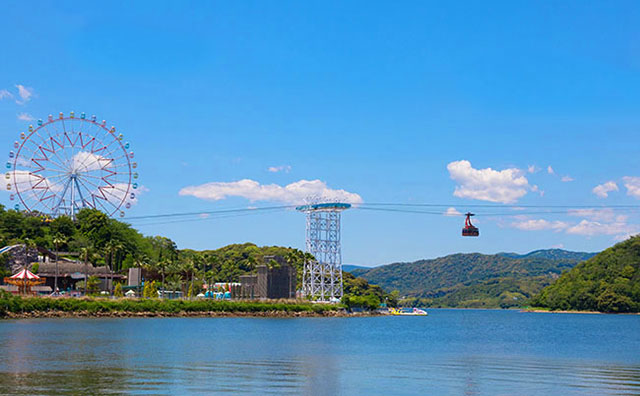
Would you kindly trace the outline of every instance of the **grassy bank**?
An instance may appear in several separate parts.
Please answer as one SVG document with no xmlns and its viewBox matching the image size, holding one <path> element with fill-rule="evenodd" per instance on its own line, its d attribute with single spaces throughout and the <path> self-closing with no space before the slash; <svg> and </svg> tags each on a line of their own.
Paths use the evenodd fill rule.
<svg viewBox="0 0 640 396">
<path fill-rule="evenodd" d="M 0 295 L 0 317 L 74 316 L 132 316 L 207 316 L 227 316 L 231 314 L 263 316 L 329 316 L 333 316 L 344 310 L 341 305 L 315 304 L 299 301 L 290 302 L 280 301 L 270 302 L 248 301 L 183 300 L 137 299 L 73 298 L 25 297 L 13 296 L 6 293 Z"/>
<path fill-rule="evenodd" d="M 545 307 L 526 307 L 521 309 L 521 312 L 536 313 L 559 313 L 582 314 L 597 314 L 620 315 L 640 315 L 640 313 L 632 312 L 609 312 L 586 310 L 556 310 Z"/>
</svg>

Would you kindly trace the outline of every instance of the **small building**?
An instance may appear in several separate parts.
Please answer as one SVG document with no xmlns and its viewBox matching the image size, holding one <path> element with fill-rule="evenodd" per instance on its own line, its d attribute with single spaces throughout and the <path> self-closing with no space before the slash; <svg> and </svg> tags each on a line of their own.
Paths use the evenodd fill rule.
<svg viewBox="0 0 640 396">
<path fill-rule="evenodd" d="M 111 290 L 111 276 L 116 281 L 123 280 L 123 276 L 115 273 L 111 275 L 107 266 L 101 266 L 95 267 L 89 263 L 85 266 L 82 262 L 60 259 L 58 263 L 57 275 L 58 283 L 58 289 L 61 291 L 68 291 L 76 289 L 76 283 L 85 279 L 85 271 L 89 277 L 94 276 L 100 278 L 100 285 L 99 287 L 101 291 L 107 291 Z M 49 260 L 39 264 L 38 275 L 46 278 L 45 286 L 49 286 L 53 291 L 56 275 L 56 263 Z"/>
<path fill-rule="evenodd" d="M 128 276 L 127 278 L 128 282 L 127 286 L 134 286 L 136 287 L 142 284 L 142 269 L 140 268 L 129 268 L 128 272 Z"/>
<path fill-rule="evenodd" d="M 270 267 L 266 265 L 257 266 L 256 275 L 246 275 L 240 276 L 240 298 L 255 299 L 260 299 L 267 298 L 271 299 L 286 298 L 296 298 L 296 269 L 290 265 L 280 256 L 265 256 L 263 261 L 273 263 Z"/>
</svg>

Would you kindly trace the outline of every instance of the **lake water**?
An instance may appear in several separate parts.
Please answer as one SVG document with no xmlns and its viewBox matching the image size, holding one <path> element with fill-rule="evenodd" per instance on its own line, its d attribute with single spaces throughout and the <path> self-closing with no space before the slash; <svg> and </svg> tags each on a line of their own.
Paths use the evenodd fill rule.
<svg viewBox="0 0 640 396">
<path fill-rule="evenodd" d="M 640 394 L 640 316 L 569 314 L 540 314 L 493 310 L 429 310 L 429 317 L 318 318 L 281 319 L 243 318 L 142 318 L 120 319 L 56 319 L 0 321 L 0 394 L 183 394 L 368 395 L 598 395 Z"/>
</svg>

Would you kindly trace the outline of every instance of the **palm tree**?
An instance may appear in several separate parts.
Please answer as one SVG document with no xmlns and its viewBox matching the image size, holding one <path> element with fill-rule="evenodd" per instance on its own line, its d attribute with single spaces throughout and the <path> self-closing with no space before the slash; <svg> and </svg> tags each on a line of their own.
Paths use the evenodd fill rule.
<svg viewBox="0 0 640 396">
<path fill-rule="evenodd" d="M 189 289 L 190 290 L 193 291 L 193 278 L 196 267 L 195 264 L 195 260 L 191 258 L 184 261 L 181 266 L 181 271 L 185 274 L 187 284 L 189 281 L 189 276 L 191 279 L 190 288 L 187 289 L 187 293 Z M 189 295 L 189 299 L 193 296 Z"/>
<path fill-rule="evenodd" d="M 195 269 L 194 270 L 195 274 L 196 274 L 201 270 L 203 284 L 206 283 L 206 262 L 204 256 L 201 254 L 197 253 L 194 257 L 194 265 Z M 193 280 L 192 283 L 193 285 Z"/>
<path fill-rule="evenodd" d="M 137 280 L 137 296 L 140 297 L 140 285 L 142 276 L 142 267 L 146 265 L 147 265 L 148 261 L 149 261 L 147 256 L 143 254 L 139 254 L 135 256 L 133 264 L 138 268 L 139 272 L 139 277 Z"/>
<path fill-rule="evenodd" d="M 85 268 L 84 277 L 84 293 L 85 297 L 87 295 L 88 273 L 88 262 L 94 252 L 93 253 L 93 248 L 90 246 L 85 246 L 80 249 L 80 254 L 82 259 L 84 263 L 84 270 Z"/>
<path fill-rule="evenodd" d="M 58 275 L 59 277 L 58 263 L 59 249 L 60 245 L 65 244 L 66 242 L 66 238 L 62 235 L 63 234 L 57 233 L 53 239 L 53 242 L 55 246 L 56 251 L 55 264 L 56 268 L 55 272 L 54 285 L 54 294 L 57 295 L 58 291 Z"/>
<path fill-rule="evenodd" d="M 29 264 L 29 251 L 36 248 L 37 247 L 36 243 L 32 240 L 28 238 L 24 238 L 24 247 L 25 245 L 24 252 L 24 260 L 25 268 L 28 268 Z"/>
<path fill-rule="evenodd" d="M 116 253 L 123 249 L 123 245 L 116 241 L 111 240 L 106 243 L 104 250 L 108 257 L 109 269 L 111 281 L 110 279 L 110 294 L 113 295 L 113 265 L 114 253 Z"/>
<path fill-rule="evenodd" d="M 157 264 L 161 267 L 162 285 L 161 298 L 165 298 L 165 272 L 167 265 L 169 265 L 172 263 L 168 260 L 160 260 Z"/>
</svg>

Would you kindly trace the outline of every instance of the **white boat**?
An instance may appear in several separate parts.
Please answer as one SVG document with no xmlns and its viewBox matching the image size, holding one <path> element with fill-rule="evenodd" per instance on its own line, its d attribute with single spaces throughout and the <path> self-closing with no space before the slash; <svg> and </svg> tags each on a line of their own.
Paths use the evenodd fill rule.
<svg viewBox="0 0 640 396">
<path fill-rule="evenodd" d="M 429 314 L 424 310 L 415 307 L 410 309 L 404 308 L 389 308 L 389 313 L 390 315 L 399 316 L 426 316 Z"/>
</svg>

